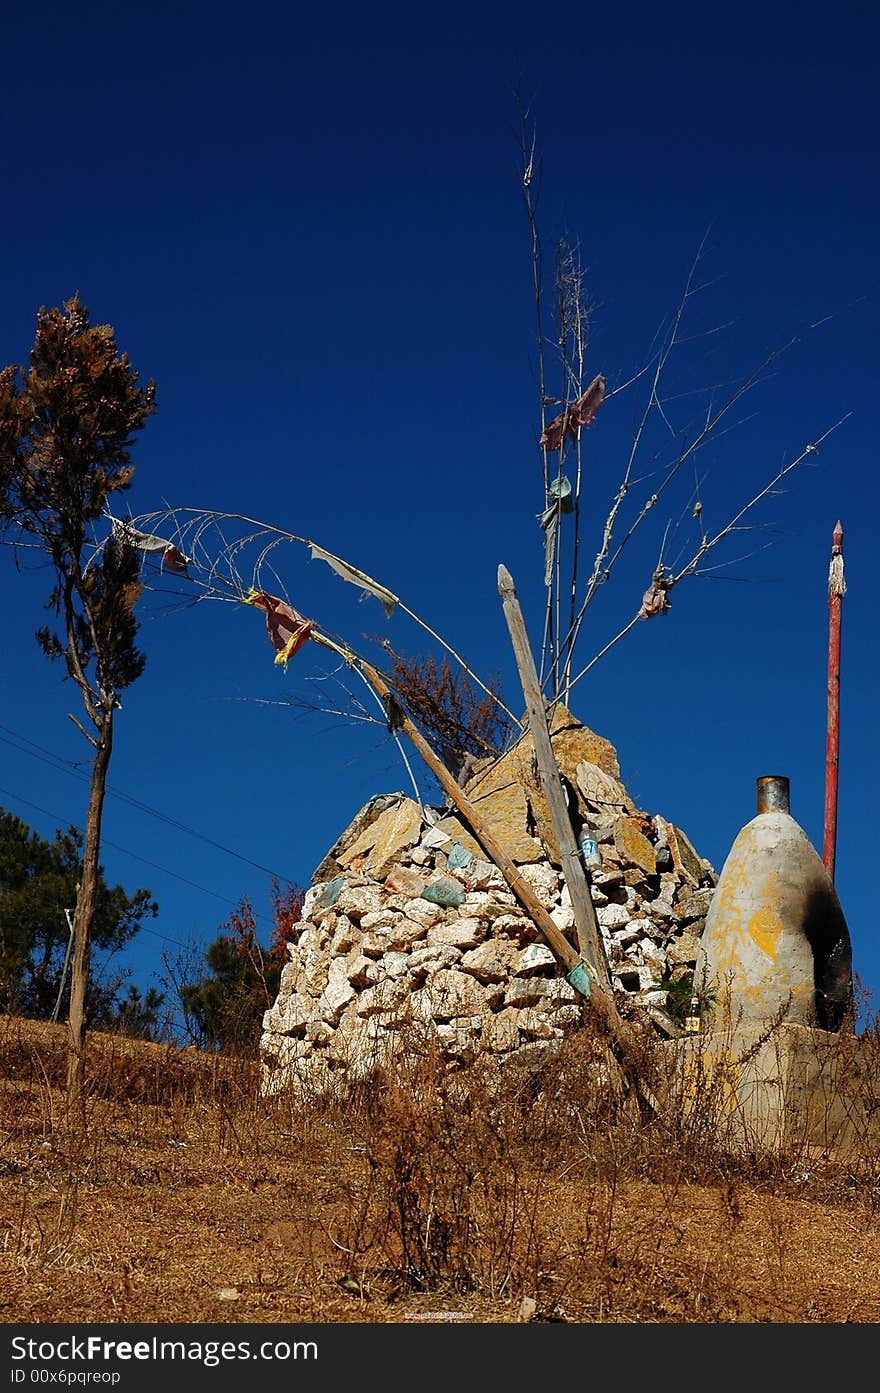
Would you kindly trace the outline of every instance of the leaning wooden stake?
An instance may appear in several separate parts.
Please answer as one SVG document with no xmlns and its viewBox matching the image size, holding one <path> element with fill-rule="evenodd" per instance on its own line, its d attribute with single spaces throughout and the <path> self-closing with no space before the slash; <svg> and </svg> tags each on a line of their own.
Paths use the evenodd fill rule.
<svg viewBox="0 0 880 1393">
<path fill-rule="evenodd" d="M 644 1051 L 636 1034 L 621 1017 L 613 1000 L 604 990 L 591 991 L 587 965 L 560 931 L 532 888 L 495 839 L 479 813 L 429 744 L 413 724 L 378 671 L 362 658 L 349 653 L 317 630 L 313 630 L 310 638 L 355 663 L 381 697 L 389 717 L 389 728 L 404 731 L 451 800 L 462 814 L 488 856 L 501 872 L 513 892 L 565 970 L 568 980 L 586 999 L 594 1021 L 609 1038 L 612 1051 L 642 1100 L 655 1112 L 659 1112 L 658 1102 L 644 1079 L 645 1062 Z"/>
<path fill-rule="evenodd" d="M 574 834 L 552 746 L 545 705 L 514 582 L 507 568 L 502 563 L 498 569 L 498 587 L 507 621 L 528 712 L 541 786 L 547 801 L 553 830 L 562 860 L 562 870 L 571 898 L 581 955 L 587 962 L 594 980 L 611 992 L 611 982 L 598 923 L 579 847 Z"/>
<path fill-rule="evenodd" d="M 829 876 L 834 881 L 836 851 L 838 787 L 841 618 L 842 597 L 845 592 L 844 567 L 842 550 L 843 528 L 839 519 L 833 533 L 833 542 L 829 574 L 829 646 L 827 688 L 826 766 L 823 846 L 823 860 Z"/>
<path fill-rule="evenodd" d="M 512 890 L 535 923 L 567 973 L 573 973 L 581 963 L 580 956 L 558 928 L 528 882 L 497 842 L 461 787 L 402 709 L 380 674 L 361 658 L 358 665 L 390 709 L 390 723 L 405 732 L 425 762 L 468 823 L 489 857 L 501 871 Z"/>
</svg>

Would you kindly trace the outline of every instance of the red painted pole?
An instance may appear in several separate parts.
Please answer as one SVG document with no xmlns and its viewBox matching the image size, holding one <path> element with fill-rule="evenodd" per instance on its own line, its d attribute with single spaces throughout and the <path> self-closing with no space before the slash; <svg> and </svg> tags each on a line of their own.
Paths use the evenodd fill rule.
<svg viewBox="0 0 880 1393">
<path fill-rule="evenodd" d="M 833 542 L 829 572 L 829 645 L 827 691 L 827 721 L 823 859 L 829 877 L 834 881 L 837 825 L 839 735 L 840 646 L 841 640 L 841 600 L 845 592 L 844 565 L 842 550 L 843 528 L 839 519 L 833 533 Z"/>
</svg>

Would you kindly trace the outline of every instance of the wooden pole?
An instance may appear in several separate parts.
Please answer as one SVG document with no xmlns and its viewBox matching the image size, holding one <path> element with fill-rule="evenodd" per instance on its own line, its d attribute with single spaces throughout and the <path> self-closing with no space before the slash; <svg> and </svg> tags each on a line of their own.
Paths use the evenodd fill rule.
<svg viewBox="0 0 880 1393">
<path fill-rule="evenodd" d="M 530 727 L 536 755 L 540 785 L 546 798 L 553 830 L 562 860 L 562 870 L 571 898 L 581 955 L 589 965 L 595 980 L 611 991 L 610 975 L 602 943 L 600 930 L 581 855 L 574 833 L 552 746 L 545 705 L 514 582 L 507 568 L 502 563 L 498 568 L 498 584 L 528 711 Z"/>
<path fill-rule="evenodd" d="M 579 955 L 558 928 L 528 882 L 497 842 L 461 787 L 399 705 L 379 673 L 362 659 L 358 659 L 359 665 L 368 679 L 386 703 L 387 710 L 389 697 L 396 708 L 396 728 L 403 729 L 444 790 L 468 822 L 489 857 L 501 871 L 513 892 L 541 932 L 553 952 L 567 972 L 573 971 L 580 963 Z"/>
<path fill-rule="evenodd" d="M 844 567 L 842 550 L 843 528 L 839 519 L 834 530 L 829 576 L 829 643 L 827 689 L 827 715 L 823 859 L 828 874 L 833 882 L 835 871 L 837 824 L 839 744 L 839 719 L 841 612 L 842 597 L 845 592 Z"/>
<path fill-rule="evenodd" d="M 68 924 L 69 934 L 66 952 L 63 964 L 59 988 L 56 1001 L 51 1018 L 52 1022 L 57 1022 L 59 1014 L 74 938 L 75 923 L 70 909 L 65 908 L 64 912 Z"/>
</svg>

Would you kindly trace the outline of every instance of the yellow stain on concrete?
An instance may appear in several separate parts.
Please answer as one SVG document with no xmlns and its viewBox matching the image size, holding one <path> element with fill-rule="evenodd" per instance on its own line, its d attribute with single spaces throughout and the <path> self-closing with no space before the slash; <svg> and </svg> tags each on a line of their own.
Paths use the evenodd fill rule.
<svg viewBox="0 0 880 1393">
<path fill-rule="evenodd" d="M 701 1101 L 711 1106 L 711 1110 L 726 1114 L 733 1111 L 739 1103 L 740 1063 L 733 1051 L 727 1048 L 720 1048 L 713 1051 L 708 1050 L 696 1051 L 682 1063 L 682 1102 L 689 1111 Z"/>
<path fill-rule="evenodd" d="M 778 941 L 783 931 L 782 923 L 778 913 L 772 906 L 772 891 L 769 886 L 769 881 L 776 878 L 772 877 L 768 879 L 766 898 L 769 902 L 757 910 L 749 921 L 748 930 L 750 936 L 759 949 L 775 963 L 777 959 L 777 949 Z"/>
<path fill-rule="evenodd" d="M 716 891 L 716 902 L 713 906 L 713 917 L 716 927 L 713 937 L 713 945 L 719 977 L 725 978 L 731 975 L 738 979 L 745 969 L 740 949 L 744 948 L 747 929 L 743 922 L 741 898 L 747 885 L 747 873 L 746 858 L 734 847 L 725 866 L 723 875 Z"/>
<path fill-rule="evenodd" d="M 720 1022 L 731 1023 L 743 1009 L 750 1015 L 763 1015 L 767 995 L 788 989 L 787 974 L 777 958 L 784 930 L 779 907 L 780 890 L 777 871 L 771 871 L 760 886 L 755 885 L 752 836 L 745 828 L 731 850 L 718 885 L 712 915 L 711 951 L 717 992 L 716 1014 Z M 769 960 L 766 972 L 756 981 L 755 948 Z M 803 992 L 795 990 L 793 996 L 798 999 Z"/>
</svg>

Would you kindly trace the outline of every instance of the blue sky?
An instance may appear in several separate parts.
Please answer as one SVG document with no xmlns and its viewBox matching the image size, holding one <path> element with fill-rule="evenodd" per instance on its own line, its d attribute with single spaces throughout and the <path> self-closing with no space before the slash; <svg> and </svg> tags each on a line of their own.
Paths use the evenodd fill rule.
<svg viewBox="0 0 880 1393">
<path fill-rule="evenodd" d="M 310 10 L 256 5 L 20 8 L 3 20 L 9 63 L 0 102 L 9 153 L 0 199 L 5 245 L 0 362 L 24 360 L 39 310 L 79 291 L 97 322 L 110 322 L 143 377 L 157 380 L 159 411 L 135 443 L 134 515 L 173 506 L 236 512 L 318 542 L 386 584 L 486 676 L 500 672 L 508 705 L 523 707 L 495 580 L 500 561 L 512 572 L 534 640 L 542 626 L 541 470 L 531 270 L 517 147 L 516 77 L 534 108 L 542 170 L 538 218 L 548 264 L 560 235 L 578 244 L 593 312 L 587 366 L 619 388 L 648 361 L 658 329 L 670 320 L 703 237 L 700 284 L 665 380 L 664 408 L 674 430 L 707 406 L 706 388 L 745 379 L 772 350 L 829 315 L 777 362 L 699 458 L 704 519 L 717 528 L 828 427 L 846 420 L 749 518 L 760 527 L 717 550 L 728 569 L 681 583 L 667 616 L 637 625 L 574 689 L 574 714 L 617 745 L 624 780 L 640 807 L 678 822 L 717 870 L 754 807 L 757 776 L 788 774 L 794 815 L 821 852 L 825 748 L 828 560 L 834 523 L 843 520 L 848 594 L 844 597 L 837 887 L 853 939 L 855 968 L 870 993 L 880 989 L 880 949 L 874 929 L 877 632 L 873 608 L 878 500 L 876 457 L 878 20 L 870 5 L 841 4 L 815 24 L 802 6 L 740 7 L 732 25 L 709 7 L 622 5 L 596 16 L 577 5 Z M 270 873 L 306 886 L 324 853 L 370 795 L 410 786 L 396 747 L 385 731 L 275 703 L 337 701 L 333 664 L 311 644 L 284 671 L 274 666 L 261 614 L 246 607 L 150 597 L 144 607 L 145 675 L 123 700 L 106 809 L 104 866 L 111 880 L 151 888 L 162 910 L 125 959 L 142 986 L 182 944 L 206 945 L 244 894 L 268 917 Z M 32 643 L 48 581 L 40 572 L 18 573 L 3 553 L 0 801 L 44 835 L 85 815 L 84 743 L 67 716 L 77 702 Z M 428 651 L 426 634 L 399 610 L 391 617 L 295 544 L 272 555 L 280 583 L 298 609 L 375 661 L 374 633 L 408 654 Z M 645 523 L 591 609 L 579 650 L 585 663 L 637 609 L 668 527 L 670 556 L 693 537 L 687 472 Z M 591 560 L 644 403 L 645 377 L 609 399 L 587 436 L 584 549 Z M 657 467 L 673 446 L 658 417 L 641 473 Z"/>
</svg>

